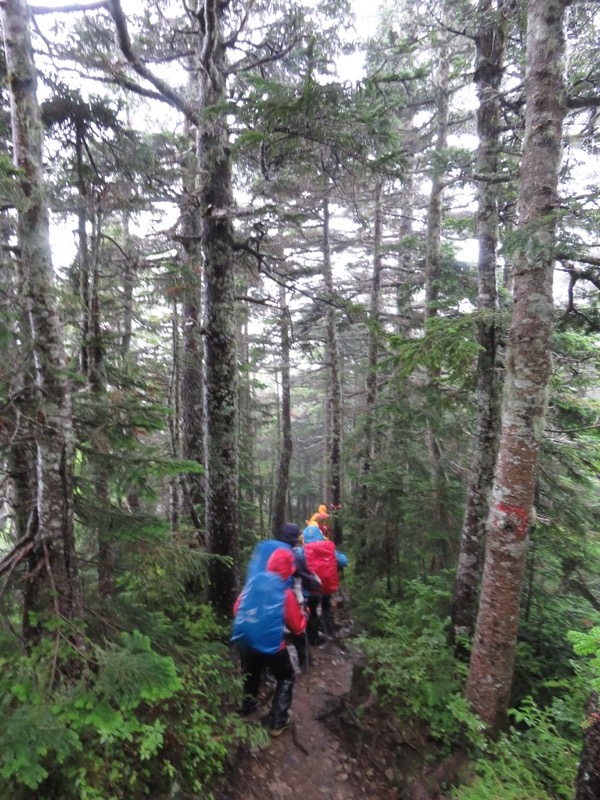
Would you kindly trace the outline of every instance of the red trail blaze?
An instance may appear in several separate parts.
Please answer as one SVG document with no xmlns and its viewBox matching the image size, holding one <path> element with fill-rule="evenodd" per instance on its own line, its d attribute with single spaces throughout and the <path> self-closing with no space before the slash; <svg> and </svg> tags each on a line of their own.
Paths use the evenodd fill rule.
<svg viewBox="0 0 600 800">
<path fill-rule="evenodd" d="M 498 502 L 494 510 L 494 523 L 498 528 L 509 527 L 513 529 L 518 540 L 522 540 L 526 536 L 529 525 L 529 514 L 527 510 L 521 507 L 502 502 Z M 500 518 L 497 512 L 503 516 Z"/>
</svg>

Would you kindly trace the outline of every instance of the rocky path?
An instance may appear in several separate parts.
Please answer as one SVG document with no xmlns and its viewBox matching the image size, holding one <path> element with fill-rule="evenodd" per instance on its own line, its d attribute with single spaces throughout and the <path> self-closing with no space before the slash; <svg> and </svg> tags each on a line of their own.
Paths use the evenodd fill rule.
<svg viewBox="0 0 600 800">
<path fill-rule="evenodd" d="M 220 800 L 397 800 L 397 789 L 387 785 L 386 777 L 348 751 L 327 726 L 325 720 L 329 709 L 336 705 L 336 699 L 349 692 L 355 651 L 345 638 L 329 642 L 322 650 L 312 649 L 314 664 L 307 675 L 297 674 L 292 707 L 293 723 L 280 738 L 271 740 L 267 748 L 244 758 L 229 790 L 222 794 Z M 267 700 L 255 714 L 256 724 L 263 724 L 268 711 Z"/>
</svg>

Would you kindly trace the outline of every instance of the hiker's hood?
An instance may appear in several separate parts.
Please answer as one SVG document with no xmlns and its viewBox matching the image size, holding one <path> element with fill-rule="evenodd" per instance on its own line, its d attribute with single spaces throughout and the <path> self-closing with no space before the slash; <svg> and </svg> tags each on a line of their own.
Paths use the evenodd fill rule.
<svg viewBox="0 0 600 800">
<path fill-rule="evenodd" d="M 301 530 L 299 526 L 291 522 L 287 522 L 282 524 L 278 532 L 277 537 L 278 540 L 284 542 L 293 546 L 297 544 L 301 533 Z"/>
<path fill-rule="evenodd" d="M 305 545 L 312 542 L 323 541 L 325 540 L 325 538 L 316 524 L 310 524 L 304 529 L 303 536 L 303 540 Z"/>
<path fill-rule="evenodd" d="M 267 563 L 267 570 L 280 576 L 285 582 L 291 577 L 295 570 L 295 560 L 292 551 L 283 547 L 276 550 L 270 557 Z"/>
</svg>

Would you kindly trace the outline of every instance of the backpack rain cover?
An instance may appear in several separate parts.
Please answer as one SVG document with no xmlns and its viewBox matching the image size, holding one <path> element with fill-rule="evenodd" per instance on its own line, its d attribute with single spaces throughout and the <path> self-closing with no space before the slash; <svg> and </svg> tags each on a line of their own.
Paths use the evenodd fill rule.
<svg viewBox="0 0 600 800">
<path fill-rule="evenodd" d="M 264 654 L 273 654 L 279 651 L 283 640 L 284 630 L 284 617 L 285 583 L 279 575 L 268 571 L 261 571 L 254 574 L 245 585 L 234 621 L 231 640 L 240 648 L 251 648 Z"/>
</svg>

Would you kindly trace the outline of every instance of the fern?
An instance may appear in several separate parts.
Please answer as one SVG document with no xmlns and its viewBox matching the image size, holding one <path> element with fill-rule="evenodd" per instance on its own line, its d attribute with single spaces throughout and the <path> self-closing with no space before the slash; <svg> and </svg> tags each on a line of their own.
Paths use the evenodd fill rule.
<svg viewBox="0 0 600 800">
<path fill-rule="evenodd" d="M 596 626 L 585 632 L 577 631 L 569 631 L 568 637 L 572 644 L 576 654 L 582 656 L 592 656 L 590 662 L 590 666 L 593 672 L 593 676 L 591 682 L 593 689 L 600 692 L 600 626 Z"/>
</svg>

